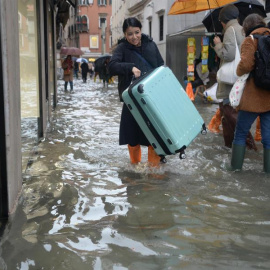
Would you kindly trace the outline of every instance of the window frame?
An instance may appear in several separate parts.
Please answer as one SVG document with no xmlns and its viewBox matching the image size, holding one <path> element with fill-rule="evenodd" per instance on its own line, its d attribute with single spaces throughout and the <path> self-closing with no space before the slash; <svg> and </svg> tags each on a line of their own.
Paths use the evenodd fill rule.
<svg viewBox="0 0 270 270">
<path fill-rule="evenodd" d="M 107 6 L 107 0 L 98 0 L 98 6 Z"/>
<path fill-rule="evenodd" d="M 164 15 L 163 13 L 159 15 L 159 41 L 163 41 L 164 39 Z"/>
</svg>

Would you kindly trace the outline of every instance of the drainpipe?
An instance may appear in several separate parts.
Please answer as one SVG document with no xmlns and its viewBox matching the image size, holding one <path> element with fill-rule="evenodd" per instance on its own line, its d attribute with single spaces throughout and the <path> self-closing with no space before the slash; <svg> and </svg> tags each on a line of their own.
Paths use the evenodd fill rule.
<svg viewBox="0 0 270 270">
<path fill-rule="evenodd" d="M 105 54 L 106 50 L 106 44 L 105 40 L 106 42 L 105 29 L 105 21 L 102 21 L 101 24 L 101 28 L 102 32 L 101 32 L 102 48 L 102 54 Z"/>
</svg>

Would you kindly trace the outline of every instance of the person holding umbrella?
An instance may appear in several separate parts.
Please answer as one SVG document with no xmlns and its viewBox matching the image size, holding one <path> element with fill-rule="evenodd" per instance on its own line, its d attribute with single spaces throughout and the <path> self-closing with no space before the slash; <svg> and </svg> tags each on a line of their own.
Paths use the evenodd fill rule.
<svg viewBox="0 0 270 270">
<path fill-rule="evenodd" d="M 113 76 L 118 75 L 118 82 L 119 80 L 118 88 L 120 100 L 122 102 L 122 93 L 130 84 L 132 80 L 140 77 L 143 73 L 160 66 L 164 64 L 164 62 L 157 47 L 157 46 L 151 38 L 141 32 L 142 25 L 140 21 L 134 17 L 131 17 L 124 20 L 123 27 L 123 31 L 125 38 L 119 41 L 119 43 L 113 54 L 108 66 L 110 75 Z M 119 144 L 123 146 L 127 144 L 130 156 L 130 160 L 132 164 L 138 164 L 141 160 L 141 145 L 148 146 L 148 160 L 149 164 L 155 166 L 160 163 L 160 157 L 155 152 L 126 105 L 123 103 L 120 126 Z"/>
<path fill-rule="evenodd" d="M 71 55 L 67 55 L 67 56 L 63 62 L 62 65 L 62 67 L 64 71 L 64 79 L 65 83 L 64 86 L 64 90 L 67 91 L 68 81 L 70 85 L 70 91 L 73 91 L 73 63 Z"/>
<path fill-rule="evenodd" d="M 220 67 L 227 62 L 234 61 L 236 49 L 235 38 L 239 49 L 244 39 L 242 28 L 237 19 L 239 14 L 238 8 L 232 4 L 229 4 L 221 9 L 219 14 L 219 18 L 224 30 L 223 43 L 217 35 L 213 40 L 215 45 L 214 49 L 217 55 L 220 59 Z M 229 99 L 229 94 L 233 85 L 221 82 L 218 82 L 218 87 L 216 95 L 217 99 L 221 99 L 224 101 L 219 104 L 220 112 L 222 121 L 223 133 L 224 142 L 227 147 L 231 148 L 234 136 L 235 126 L 236 126 L 237 112 L 230 104 Z M 247 139 L 247 144 L 248 148 L 252 149 L 257 150 L 254 140 L 250 132 Z"/>
</svg>

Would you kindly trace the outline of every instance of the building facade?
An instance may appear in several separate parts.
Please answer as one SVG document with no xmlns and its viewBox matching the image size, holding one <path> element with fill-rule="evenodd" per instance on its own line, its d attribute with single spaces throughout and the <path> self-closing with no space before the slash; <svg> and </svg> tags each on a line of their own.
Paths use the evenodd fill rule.
<svg viewBox="0 0 270 270">
<path fill-rule="evenodd" d="M 113 48 L 117 45 L 117 41 L 123 36 L 122 29 L 122 25 L 125 18 L 130 17 L 136 17 L 142 22 L 142 32 L 151 36 L 156 43 L 166 64 L 172 69 L 174 73 L 181 83 L 183 83 L 183 78 L 187 68 L 187 39 L 190 37 L 194 37 L 198 45 L 197 56 L 198 57 L 200 53 L 200 41 L 203 36 L 207 35 L 211 35 L 214 33 L 207 33 L 205 28 L 202 23 L 203 18 L 206 16 L 206 11 L 200 12 L 195 14 L 167 15 L 170 9 L 175 0 L 168 0 L 164 1 L 154 0 L 114 0 L 112 7 L 112 34 Z M 270 0 L 259 0 L 259 2 L 265 6 L 267 12 L 269 12 L 270 6 Z M 269 22 L 269 14 L 265 20 Z"/>
<path fill-rule="evenodd" d="M 81 50 L 84 51 L 83 57 L 89 59 L 93 61 L 101 55 L 111 52 L 111 43 L 112 45 L 111 36 L 111 28 L 112 0 L 78 0 L 78 12 L 76 20 L 76 30 L 79 34 L 79 41 Z"/>
</svg>

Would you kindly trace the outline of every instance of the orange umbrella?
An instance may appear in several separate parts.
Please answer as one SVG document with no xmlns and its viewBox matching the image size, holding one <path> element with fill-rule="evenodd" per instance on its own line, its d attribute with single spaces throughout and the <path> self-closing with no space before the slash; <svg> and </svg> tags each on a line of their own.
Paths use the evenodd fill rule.
<svg viewBox="0 0 270 270">
<path fill-rule="evenodd" d="M 171 7 L 169 11 L 168 15 L 176 15 L 181 14 L 196 13 L 202 11 L 206 11 L 206 10 L 218 8 L 222 6 L 226 5 L 230 3 L 237 2 L 234 0 L 176 0 Z"/>
</svg>

